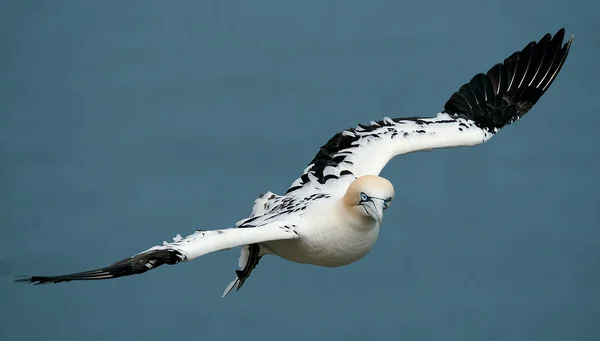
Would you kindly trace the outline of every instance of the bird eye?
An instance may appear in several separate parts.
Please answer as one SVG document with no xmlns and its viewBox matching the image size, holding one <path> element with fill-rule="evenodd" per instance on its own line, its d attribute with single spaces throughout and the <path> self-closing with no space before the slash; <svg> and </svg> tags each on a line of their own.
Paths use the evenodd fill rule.
<svg viewBox="0 0 600 341">
<path fill-rule="evenodd" d="M 383 208 L 384 210 L 388 208 L 391 202 L 391 200 L 390 199 L 386 199 L 383 204 Z"/>
<path fill-rule="evenodd" d="M 368 199 L 368 197 L 365 193 L 361 192 L 360 194 L 360 198 L 361 202 L 363 201 L 367 201 Z"/>
</svg>

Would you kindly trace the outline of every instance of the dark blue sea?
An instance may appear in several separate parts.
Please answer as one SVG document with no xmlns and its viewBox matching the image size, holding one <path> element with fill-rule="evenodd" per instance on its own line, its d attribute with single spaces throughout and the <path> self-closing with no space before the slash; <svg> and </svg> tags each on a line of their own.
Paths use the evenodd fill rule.
<svg viewBox="0 0 600 341">
<path fill-rule="evenodd" d="M 0 340 L 263 340 L 453 340 L 600 341 L 600 113 L 599 109 L 600 3 L 592 0 L 554 1 L 541 0 L 321 1 L 40 1 L 8 0 L 0 4 Z M 547 33 L 563 27 L 576 36 L 567 63 L 551 87 L 530 113 L 483 145 L 399 156 L 381 173 L 395 184 L 396 198 L 388 212 L 377 245 L 366 258 L 336 270 L 296 264 L 266 256 L 241 290 L 221 300 L 222 289 L 233 279 L 239 252 L 232 250 L 211 254 L 191 262 L 114 280 L 35 286 L 12 283 L 16 275 L 52 275 L 101 267 L 195 229 L 227 228 L 249 214 L 255 197 L 268 190 L 281 194 L 299 176 L 323 143 L 339 130 L 388 116 L 436 116 L 450 95 L 469 79 Z"/>
</svg>

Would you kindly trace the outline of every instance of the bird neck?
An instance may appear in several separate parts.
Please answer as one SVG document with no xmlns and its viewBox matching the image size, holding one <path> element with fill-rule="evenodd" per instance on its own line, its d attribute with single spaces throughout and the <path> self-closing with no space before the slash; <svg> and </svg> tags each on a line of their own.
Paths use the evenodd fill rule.
<svg viewBox="0 0 600 341">
<path fill-rule="evenodd" d="M 353 229 L 360 230 L 370 230 L 374 228 L 378 225 L 376 220 L 369 216 L 365 215 L 360 211 L 364 209 L 360 206 L 355 205 L 351 206 L 348 203 L 346 197 L 342 197 L 338 202 L 337 207 L 339 217 L 343 220 L 343 225 Z"/>
</svg>

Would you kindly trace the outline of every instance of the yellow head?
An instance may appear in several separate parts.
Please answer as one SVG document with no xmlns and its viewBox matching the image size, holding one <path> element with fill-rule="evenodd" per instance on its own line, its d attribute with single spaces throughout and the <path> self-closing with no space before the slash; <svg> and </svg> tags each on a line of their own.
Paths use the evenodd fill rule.
<svg viewBox="0 0 600 341">
<path fill-rule="evenodd" d="M 383 221 L 383 213 L 389 206 L 394 197 L 394 188 L 390 181 L 382 177 L 371 175 L 367 175 L 358 178 L 350 185 L 345 194 L 343 200 L 344 205 L 354 214 L 358 215 L 361 219 L 375 219 L 380 225 Z"/>
</svg>

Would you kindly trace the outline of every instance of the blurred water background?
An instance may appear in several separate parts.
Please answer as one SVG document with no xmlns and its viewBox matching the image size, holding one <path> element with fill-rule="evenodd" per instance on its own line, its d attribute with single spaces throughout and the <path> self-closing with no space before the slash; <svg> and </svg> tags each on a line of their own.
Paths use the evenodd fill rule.
<svg viewBox="0 0 600 341">
<path fill-rule="evenodd" d="M 591 0 L 557 1 L 354 1 L 28 1 L 11 0 L 0 3 L 0 340 L 318 340 L 600 340 L 599 126 L 598 89 L 600 50 L 600 3 Z M 264 259 L 241 291 L 221 300 L 220 295 L 237 267 L 238 251 L 216 253 L 189 263 L 123 279 L 37 287 L 11 283 L 20 274 L 57 274 L 104 266 L 181 233 L 229 226 L 249 214 L 256 195 L 269 190 L 282 194 L 328 138 L 340 130 L 387 116 L 433 116 L 462 84 L 527 44 L 564 26 L 577 37 L 561 74 L 536 107 L 523 119 L 482 146 L 407 155 L 394 159 L 381 173 L 394 183 L 397 194 L 374 250 L 362 261 L 336 270 L 289 263 L 273 257 Z"/>
</svg>

